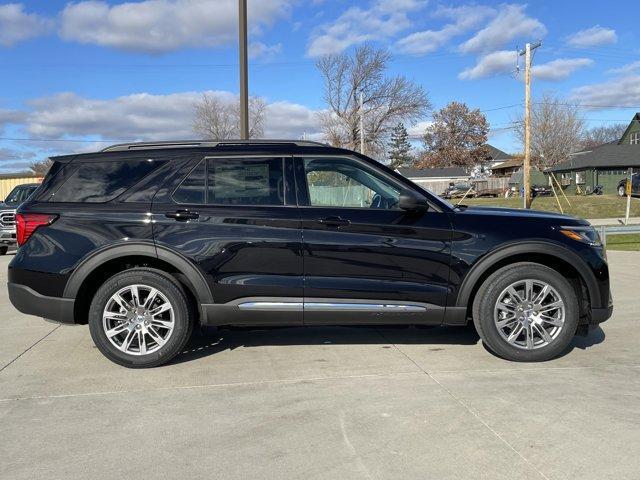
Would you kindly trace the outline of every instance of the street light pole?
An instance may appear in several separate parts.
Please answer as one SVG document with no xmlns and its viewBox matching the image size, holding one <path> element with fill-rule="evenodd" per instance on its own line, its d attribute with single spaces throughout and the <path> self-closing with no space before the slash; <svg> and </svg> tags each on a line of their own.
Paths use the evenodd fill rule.
<svg viewBox="0 0 640 480">
<path fill-rule="evenodd" d="M 248 82 L 248 69 L 247 32 L 247 0 L 239 0 L 239 64 L 240 68 L 239 72 L 240 78 L 240 136 L 243 141 L 249 139 Z"/>
</svg>

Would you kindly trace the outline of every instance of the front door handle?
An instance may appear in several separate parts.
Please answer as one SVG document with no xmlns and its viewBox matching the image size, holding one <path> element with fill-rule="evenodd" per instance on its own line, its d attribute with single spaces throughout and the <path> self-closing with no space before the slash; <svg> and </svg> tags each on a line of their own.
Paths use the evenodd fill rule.
<svg viewBox="0 0 640 480">
<path fill-rule="evenodd" d="M 327 217 L 319 220 L 320 224 L 330 227 L 340 227 L 350 225 L 351 221 L 347 219 L 344 219 L 338 216 Z"/>
<path fill-rule="evenodd" d="M 166 212 L 165 215 L 166 217 L 175 219 L 177 221 L 186 221 L 200 218 L 199 217 L 199 213 L 184 209 L 185 210 L 177 210 L 173 212 Z"/>
</svg>

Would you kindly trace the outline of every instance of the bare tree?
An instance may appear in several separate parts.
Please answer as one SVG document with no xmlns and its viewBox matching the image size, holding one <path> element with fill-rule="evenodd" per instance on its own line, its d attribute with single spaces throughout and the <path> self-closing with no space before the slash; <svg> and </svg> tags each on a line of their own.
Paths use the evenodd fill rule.
<svg viewBox="0 0 640 480">
<path fill-rule="evenodd" d="M 532 102 L 531 117 L 531 145 L 532 163 L 541 168 L 553 166 L 567 159 L 570 154 L 580 149 L 580 141 L 583 135 L 585 123 L 577 107 L 573 105 L 569 105 L 560 100 L 550 93 L 545 93 L 541 100 Z M 524 123 L 521 117 L 516 120 L 515 132 L 518 139 L 524 144 Z"/>
<path fill-rule="evenodd" d="M 391 57 L 387 51 L 365 45 L 356 49 L 352 55 L 344 54 L 322 56 L 316 64 L 324 79 L 324 98 L 328 109 L 319 116 L 326 139 L 333 145 L 360 151 L 360 93 L 363 98 L 365 149 L 368 154 L 382 157 L 387 139 L 392 128 L 402 121 L 412 124 L 424 116 L 431 106 L 428 96 L 422 87 L 402 76 L 386 77 L 385 72 Z"/>
<path fill-rule="evenodd" d="M 419 167 L 448 167 L 455 166 L 464 168 L 468 173 L 477 165 L 485 162 L 488 154 L 486 147 L 489 125 L 485 117 L 479 109 L 471 110 L 465 103 L 451 102 L 445 107 L 433 114 L 433 122 L 427 127 L 423 139 L 425 151 L 419 163 Z"/>
<path fill-rule="evenodd" d="M 45 160 L 34 162 L 30 165 L 30 168 L 36 175 L 44 177 L 48 172 L 53 163 L 51 159 L 45 159 Z"/>
<path fill-rule="evenodd" d="M 239 102 L 226 102 L 211 94 L 204 93 L 200 102 L 195 107 L 193 130 L 207 139 L 220 140 L 239 138 L 240 126 L 240 109 Z M 263 136 L 264 119 L 266 108 L 266 102 L 260 97 L 249 97 L 249 138 L 258 138 Z"/>
<path fill-rule="evenodd" d="M 618 142 L 624 134 L 628 125 L 623 123 L 618 123 L 611 125 L 594 127 L 586 131 L 580 143 L 580 148 L 583 150 L 590 150 L 604 144 L 612 142 Z"/>
</svg>

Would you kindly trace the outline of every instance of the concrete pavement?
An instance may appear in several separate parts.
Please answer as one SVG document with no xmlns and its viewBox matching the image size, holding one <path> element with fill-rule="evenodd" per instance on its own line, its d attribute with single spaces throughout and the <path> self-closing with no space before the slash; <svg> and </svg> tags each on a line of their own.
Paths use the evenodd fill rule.
<svg viewBox="0 0 640 480">
<path fill-rule="evenodd" d="M 537 364 L 510 363 L 488 354 L 471 328 L 300 328 L 254 331 L 228 331 L 193 339 L 186 352 L 170 365 L 152 370 L 127 370 L 106 361 L 93 345 L 86 326 L 59 326 L 17 313 L 8 302 L 6 289 L 0 289 L 0 479 L 140 478 L 239 479 L 249 478 L 364 479 L 636 479 L 640 477 L 640 333 L 637 327 L 638 285 L 640 281 L 640 252 L 609 252 L 616 309 L 612 319 L 586 338 L 576 337 L 570 351 L 554 361 Z M 0 258 L 0 281 L 5 282 L 7 257 Z"/>
</svg>

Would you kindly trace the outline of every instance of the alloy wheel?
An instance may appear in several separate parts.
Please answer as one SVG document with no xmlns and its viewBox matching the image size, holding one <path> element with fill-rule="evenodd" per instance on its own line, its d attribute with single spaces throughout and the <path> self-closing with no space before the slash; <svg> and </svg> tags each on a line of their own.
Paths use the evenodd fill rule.
<svg viewBox="0 0 640 480">
<path fill-rule="evenodd" d="M 521 349 L 532 350 L 547 346 L 557 338 L 564 326 L 566 310 L 564 302 L 556 289 L 546 282 L 532 279 L 525 279 L 513 283 L 503 290 L 499 296 L 494 309 L 494 321 L 500 335 L 508 344 Z"/>
<path fill-rule="evenodd" d="M 173 307 L 165 295 L 155 288 L 147 285 L 136 284 L 127 286 L 119 290 L 111 296 L 107 302 L 103 312 L 103 329 L 110 343 L 123 352 L 132 355 L 147 355 L 160 349 L 169 339 L 174 330 L 175 324 Z"/>
</svg>

